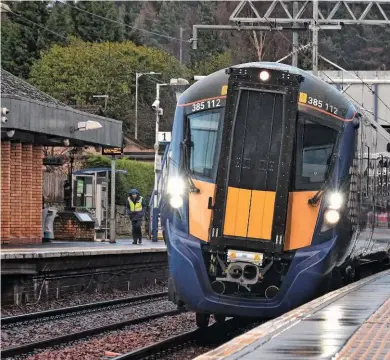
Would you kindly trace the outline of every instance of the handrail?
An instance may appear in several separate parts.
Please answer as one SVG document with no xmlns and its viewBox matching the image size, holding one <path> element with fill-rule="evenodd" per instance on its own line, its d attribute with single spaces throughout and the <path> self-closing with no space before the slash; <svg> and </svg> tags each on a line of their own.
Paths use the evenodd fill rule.
<svg viewBox="0 0 390 360">
<path fill-rule="evenodd" d="M 157 233 L 157 229 L 153 229 L 153 222 L 158 228 L 158 221 L 153 221 L 153 215 L 151 214 L 156 214 L 156 210 L 154 210 L 154 198 L 156 191 L 158 191 L 164 170 L 164 167 L 167 161 L 167 157 L 170 145 L 169 146 L 169 143 L 165 149 L 163 157 L 161 164 L 161 170 L 157 180 L 157 189 L 153 189 L 150 200 L 149 201 L 149 234 L 152 234 Z M 157 196 L 159 196 L 159 193 L 157 193 Z M 159 200 L 158 202 L 158 208 L 159 206 Z M 158 215 L 158 211 L 157 209 L 157 213 Z M 153 240 L 153 235 L 152 238 Z"/>
<path fill-rule="evenodd" d="M 168 144 L 164 152 L 163 159 L 161 165 L 161 171 L 158 177 L 157 183 L 157 187 L 160 182 L 163 171 L 163 168 L 165 164 L 169 148 L 170 144 L 169 146 Z M 151 197 L 149 201 L 149 207 L 151 207 L 152 206 L 155 192 L 156 189 L 153 189 Z"/>
</svg>

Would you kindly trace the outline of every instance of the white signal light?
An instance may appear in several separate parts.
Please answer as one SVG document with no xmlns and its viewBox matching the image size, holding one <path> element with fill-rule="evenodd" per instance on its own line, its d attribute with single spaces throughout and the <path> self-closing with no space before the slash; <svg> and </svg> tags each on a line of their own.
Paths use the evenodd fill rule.
<svg viewBox="0 0 390 360">
<path fill-rule="evenodd" d="M 264 70 L 260 72 L 259 76 L 260 80 L 265 81 L 267 81 L 270 77 L 270 76 L 269 72 L 268 72 Z"/>
</svg>

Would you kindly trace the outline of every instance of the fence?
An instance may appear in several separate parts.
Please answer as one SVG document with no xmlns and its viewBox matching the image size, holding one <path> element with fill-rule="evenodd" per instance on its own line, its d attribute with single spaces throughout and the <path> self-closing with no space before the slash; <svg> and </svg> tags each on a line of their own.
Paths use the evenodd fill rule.
<svg viewBox="0 0 390 360">
<path fill-rule="evenodd" d="M 66 175 L 58 173 L 53 173 L 45 172 L 43 178 L 43 193 L 46 202 L 59 202 L 63 201 L 63 186 L 66 179 Z"/>
</svg>

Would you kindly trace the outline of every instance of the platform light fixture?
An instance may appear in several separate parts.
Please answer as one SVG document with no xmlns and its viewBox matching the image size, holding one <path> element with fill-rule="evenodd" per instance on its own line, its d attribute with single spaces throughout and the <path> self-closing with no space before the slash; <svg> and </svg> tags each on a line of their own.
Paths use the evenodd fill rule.
<svg viewBox="0 0 390 360">
<path fill-rule="evenodd" d="M 73 127 L 71 127 L 71 132 L 82 131 L 86 131 L 98 129 L 103 127 L 99 122 L 90 120 L 89 121 L 83 122 L 78 122 L 77 128 Z"/>
</svg>

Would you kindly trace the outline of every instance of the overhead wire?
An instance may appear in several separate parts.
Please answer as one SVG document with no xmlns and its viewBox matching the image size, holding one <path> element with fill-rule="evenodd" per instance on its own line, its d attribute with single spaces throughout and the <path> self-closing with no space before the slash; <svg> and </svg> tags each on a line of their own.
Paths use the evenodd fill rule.
<svg viewBox="0 0 390 360">
<path fill-rule="evenodd" d="M 363 79 L 356 70 L 353 69 L 349 63 L 345 58 L 341 52 L 336 50 L 336 51 L 341 58 L 346 64 L 349 68 L 349 70 L 354 72 L 355 76 L 361 81 L 363 85 L 367 87 L 373 95 L 377 97 L 380 102 L 385 106 L 387 110 L 390 110 L 390 108 L 385 102 L 377 93 L 376 91 L 372 89 L 372 86 L 371 86 L 363 80 Z M 318 23 L 318 22 L 314 20 L 319 28 L 319 30 L 323 33 L 328 41 L 329 37 L 321 27 Z"/>
<path fill-rule="evenodd" d="M 62 38 L 68 42 L 70 42 L 69 41 L 68 37 L 62 35 L 57 33 L 54 31 L 50 29 L 49 29 L 44 26 L 26 18 L 23 16 L 11 10 L 8 11 L 15 15 L 25 20 L 26 21 L 31 23 L 57 36 Z"/>
<path fill-rule="evenodd" d="M 388 110 L 390 110 L 390 107 L 377 95 L 375 91 L 373 91 L 371 87 L 366 83 L 364 81 L 359 75 L 356 71 L 357 70 L 349 69 L 351 70 L 355 73 L 357 77 L 361 80 L 363 85 L 367 86 L 370 91 L 383 103 Z M 285 39 L 292 45 L 293 45 L 292 41 L 283 34 L 280 30 L 276 28 L 268 18 L 264 17 L 264 19 L 268 22 L 270 26 L 275 28 L 280 34 Z M 360 105 L 360 103 L 350 95 L 349 94 L 345 92 L 345 94 L 355 102 L 355 103 Z M 323 73 L 331 82 L 333 84 L 337 86 L 333 79 L 331 79 L 324 71 Z M 388 120 L 381 118 L 377 116 L 377 118 L 385 122 L 390 125 L 390 123 Z M 312 61 L 312 59 L 308 58 L 308 56 L 303 53 L 301 53 L 306 59 Z M 324 32 L 324 30 L 323 30 L 315 19 L 313 19 L 319 27 L 322 32 Z M 301 52 L 302 48 L 298 43 L 299 48 L 297 49 L 297 53 Z M 342 55 L 343 54 L 340 54 L 342 58 L 346 63 L 349 67 L 350 66 L 349 64 Z M 361 108 L 369 112 L 369 110 L 365 108 L 362 104 Z M 306 2 L 302 11 L 304 10 L 307 4 Z M 326 33 L 325 36 L 327 37 Z"/>
<path fill-rule="evenodd" d="M 130 28 L 134 30 L 165 38 L 172 40 L 179 41 L 189 42 L 189 40 L 182 40 L 178 38 L 164 34 L 153 31 L 148 30 L 129 25 L 120 21 L 108 18 L 91 12 L 70 4 L 69 2 L 64 2 L 66 5 L 76 9 L 83 12 L 104 20 L 123 26 Z"/>
</svg>

